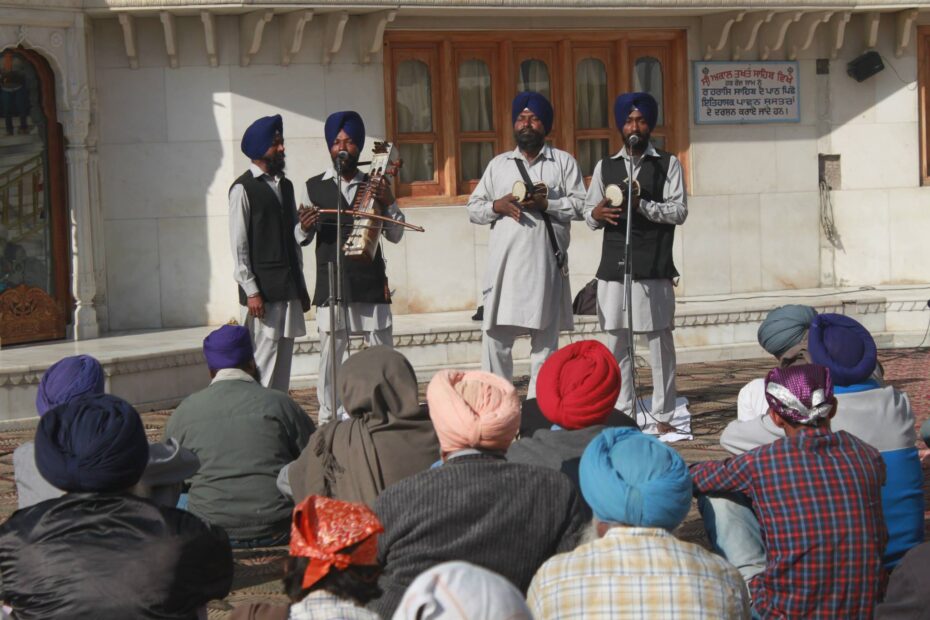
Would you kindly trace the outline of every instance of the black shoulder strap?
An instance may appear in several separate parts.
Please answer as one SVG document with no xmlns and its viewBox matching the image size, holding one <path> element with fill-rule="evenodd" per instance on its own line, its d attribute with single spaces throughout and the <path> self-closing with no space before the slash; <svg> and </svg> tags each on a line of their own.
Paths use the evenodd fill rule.
<svg viewBox="0 0 930 620">
<path fill-rule="evenodd" d="M 548 212 L 542 211 L 541 216 L 546 227 L 547 233 L 556 260 L 557 268 L 562 269 L 565 263 L 565 257 L 558 245 Z M 532 191 L 534 184 L 530 178 L 522 160 L 517 157 L 514 161 L 527 187 L 527 191 Z"/>
</svg>

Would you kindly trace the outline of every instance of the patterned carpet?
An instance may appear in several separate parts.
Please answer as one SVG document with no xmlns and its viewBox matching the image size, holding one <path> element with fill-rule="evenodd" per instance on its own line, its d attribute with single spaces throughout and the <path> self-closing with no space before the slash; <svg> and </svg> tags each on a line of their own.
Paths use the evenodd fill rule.
<svg viewBox="0 0 930 620">
<path fill-rule="evenodd" d="M 689 463 L 725 457 L 726 453 L 718 445 L 719 435 L 728 423 L 735 418 L 735 404 L 739 389 L 752 378 L 763 376 L 771 366 L 769 358 L 681 365 L 678 370 L 678 393 L 689 398 L 694 441 L 673 444 Z M 227 618 L 233 606 L 252 601 L 286 602 L 279 581 L 282 563 L 287 554 L 286 547 L 235 552 L 234 590 L 226 600 L 212 602 L 208 613 L 211 619 Z M 930 350 L 903 349 L 880 352 L 880 359 L 885 369 L 886 379 L 909 395 L 919 426 L 930 414 Z M 16 509 L 16 493 L 12 464 L 12 452 L 19 444 L 32 438 L 36 421 L 14 424 L 6 424 L 0 431 L 0 519 L 5 519 Z M 676 534 L 680 537 L 707 546 L 703 526 L 696 510 L 692 510 Z M 142 415 L 151 440 L 160 439 L 162 430 L 171 411 L 165 410 Z M 292 396 L 315 419 L 318 408 L 314 389 L 292 390 Z M 640 368 L 637 373 L 643 395 L 651 392 L 649 368 Z M 527 377 L 516 380 L 517 387 L 525 394 Z M 925 480 L 930 480 L 930 458 L 925 464 Z M 925 485 L 925 491 L 930 507 L 930 485 Z M 930 534 L 930 512 L 925 520 Z M 425 384 L 421 384 L 421 396 L 425 398 Z"/>
</svg>

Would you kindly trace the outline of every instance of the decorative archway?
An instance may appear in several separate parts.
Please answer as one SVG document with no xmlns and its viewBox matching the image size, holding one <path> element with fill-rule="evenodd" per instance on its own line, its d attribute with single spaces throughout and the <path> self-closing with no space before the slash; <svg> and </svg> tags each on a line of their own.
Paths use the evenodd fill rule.
<svg viewBox="0 0 930 620">
<path fill-rule="evenodd" d="M 64 338 L 66 323 L 71 313 L 69 227 L 63 133 L 58 118 L 55 90 L 55 75 L 48 61 L 36 51 L 20 47 L 4 49 L 0 56 L 0 215 L 0 346 Z"/>
</svg>

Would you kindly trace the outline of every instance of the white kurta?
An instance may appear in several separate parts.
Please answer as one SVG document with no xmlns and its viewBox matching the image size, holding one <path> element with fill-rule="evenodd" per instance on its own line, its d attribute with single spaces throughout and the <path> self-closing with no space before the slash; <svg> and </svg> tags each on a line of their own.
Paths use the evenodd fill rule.
<svg viewBox="0 0 930 620">
<path fill-rule="evenodd" d="M 673 283 L 668 279 L 643 279 L 632 282 L 633 332 L 642 333 L 674 328 L 675 305 Z M 687 216 L 687 201 L 680 161 L 673 155 L 670 161 L 668 173 L 664 187 L 664 203 L 641 199 L 639 210 L 645 217 L 654 222 L 678 225 L 683 224 Z M 597 293 L 599 318 L 602 329 L 609 330 L 623 329 L 627 327 L 626 312 L 623 304 L 625 284 L 621 281 L 609 281 L 599 280 Z M 601 171 L 601 162 L 597 162 L 584 203 L 584 218 L 590 228 L 596 230 L 604 226 L 592 218 L 592 211 L 604 197 L 604 186 Z M 615 159 L 621 158 L 629 166 L 629 158 L 625 148 L 611 157 Z M 637 179 L 640 169 L 640 158 L 634 158 L 633 178 Z M 645 155 L 656 157 L 660 155 L 650 143 Z"/>
<path fill-rule="evenodd" d="M 563 151 L 546 146 L 533 162 L 528 162 L 518 149 L 497 156 L 490 162 L 467 204 L 470 221 L 475 224 L 490 226 L 488 263 L 482 292 L 485 330 L 498 326 L 513 326 L 537 330 L 543 329 L 560 320 L 560 329 L 572 329 L 571 294 L 566 268 L 564 274 L 557 266 L 544 221 L 536 210 L 524 210 L 519 222 L 495 213 L 492 205 L 495 200 L 511 193 L 514 182 L 523 180 L 514 160 L 523 159 L 532 182 L 544 182 L 548 188 L 548 213 L 560 248 L 568 260 L 571 220 L 581 218 L 584 195 L 583 179 L 575 158 Z"/>
</svg>

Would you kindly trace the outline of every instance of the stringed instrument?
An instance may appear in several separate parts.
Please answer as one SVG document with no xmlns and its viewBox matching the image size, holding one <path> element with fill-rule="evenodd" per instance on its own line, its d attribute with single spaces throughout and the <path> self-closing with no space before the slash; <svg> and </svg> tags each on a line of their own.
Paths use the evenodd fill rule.
<svg viewBox="0 0 930 620">
<path fill-rule="evenodd" d="M 375 141 L 368 182 L 357 192 L 352 207 L 352 211 L 356 218 L 351 231 L 343 247 L 344 255 L 350 260 L 370 262 L 374 260 L 380 240 L 383 225 L 385 220 L 391 221 L 380 213 L 380 207 L 375 198 L 377 188 L 382 183 L 389 183 L 392 177 L 396 175 L 402 164 L 397 150 L 392 143 Z"/>
</svg>

